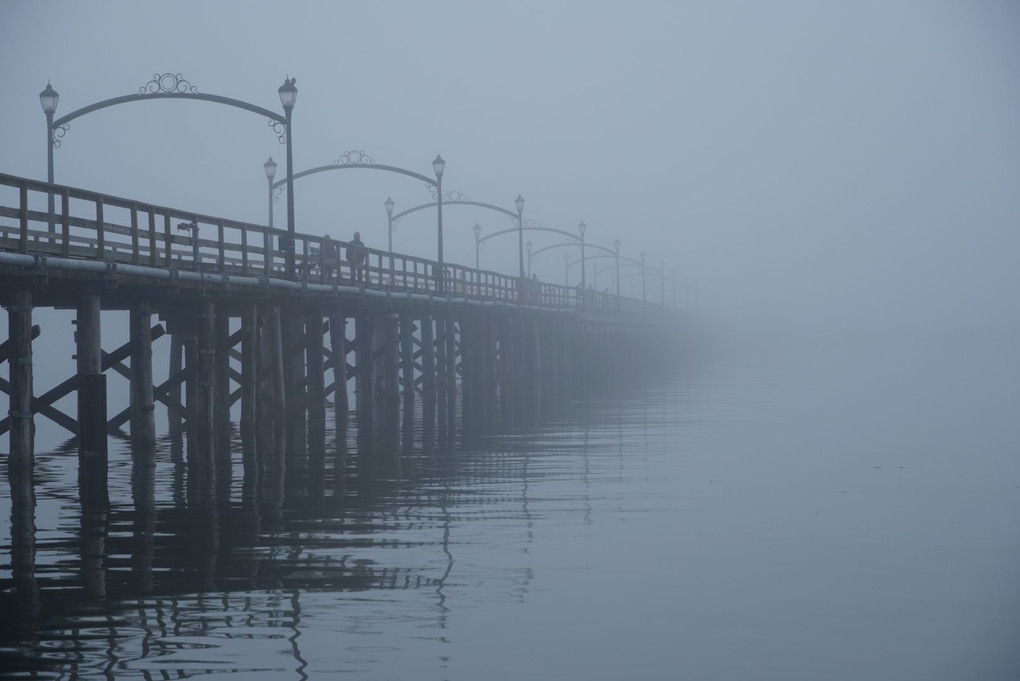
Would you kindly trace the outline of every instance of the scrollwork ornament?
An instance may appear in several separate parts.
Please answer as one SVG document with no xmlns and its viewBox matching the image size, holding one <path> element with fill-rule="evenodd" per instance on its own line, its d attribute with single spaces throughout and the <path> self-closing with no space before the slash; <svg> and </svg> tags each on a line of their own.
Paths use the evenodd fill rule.
<svg viewBox="0 0 1020 681">
<path fill-rule="evenodd" d="M 444 193 L 443 198 L 444 201 L 470 201 L 469 197 L 464 193 L 458 190 L 451 190 Z"/>
<path fill-rule="evenodd" d="M 347 150 L 333 162 L 337 166 L 360 165 L 375 165 L 376 161 L 362 150 Z"/>
<path fill-rule="evenodd" d="M 274 203 L 278 202 L 283 193 L 284 189 L 284 185 L 273 187 L 272 196 Z"/>
<path fill-rule="evenodd" d="M 179 73 L 155 73 L 153 78 L 139 89 L 139 94 L 156 94 L 160 93 L 179 94 L 194 94 L 198 92 L 197 88 L 188 81 Z"/>
<path fill-rule="evenodd" d="M 61 141 L 69 129 L 69 124 L 63 124 L 63 125 L 54 127 L 51 131 L 51 143 L 53 148 L 56 149 L 61 147 Z"/>
<path fill-rule="evenodd" d="M 270 118 L 268 121 L 268 125 L 273 131 L 277 135 L 279 143 L 284 144 L 287 142 L 287 129 L 285 124 L 275 119 Z"/>
</svg>

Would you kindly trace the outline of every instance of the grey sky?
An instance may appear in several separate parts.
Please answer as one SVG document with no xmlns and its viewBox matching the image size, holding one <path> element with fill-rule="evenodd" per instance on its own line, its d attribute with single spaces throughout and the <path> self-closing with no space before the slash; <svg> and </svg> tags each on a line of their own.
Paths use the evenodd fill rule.
<svg viewBox="0 0 1020 681">
<path fill-rule="evenodd" d="M 607 246 L 620 237 L 624 253 L 696 280 L 713 294 L 716 306 L 826 326 L 995 327 L 1020 320 L 1020 40 L 1020 5 L 1009 2 L 377 2 L 173 2 L 3 2 L 0 8 L 0 88 L 4 95 L 0 172 L 45 178 L 45 131 L 37 95 L 49 79 L 61 95 L 58 116 L 103 98 L 136 92 L 154 73 L 179 72 L 199 89 L 279 110 L 276 90 L 287 74 L 297 78 L 294 137 L 296 170 L 330 163 L 347 149 L 362 149 L 378 161 L 429 173 L 436 152 L 448 161 L 444 187 L 509 208 L 518 192 L 527 199 L 526 214 L 544 226 L 572 230 L 584 219 L 590 241 Z M 204 103 L 163 101 L 119 106 L 75 120 L 56 155 L 57 182 L 232 218 L 266 221 L 264 163 L 270 154 L 283 166 L 284 150 L 263 120 L 239 110 Z M 392 196 L 399 210 L 430 199 L 421 184 L 395 175 L 356 171 L 305 178 L 296 186 L 298 230 L 344 237 L 359 228 L 370 246 L 385 247 L 384 198 Z M 451 208 L 446 215 L 446 260 L 472 263 L 474 222 L 489 232 L 512 224 L 493 213 Z M 434 216 L 426 213 L 400 223 L 394 248 L 435 257 Z M 508 272 L 516 268 L 516 242 L 509 237 L 486 247 L 481 264 Z M 563 281 L 563 257 L 554 251 L 535 260 L 535 269 L 545 281 Z M 535 234 L 536 249 L 557 241 Z"/>
</svg>

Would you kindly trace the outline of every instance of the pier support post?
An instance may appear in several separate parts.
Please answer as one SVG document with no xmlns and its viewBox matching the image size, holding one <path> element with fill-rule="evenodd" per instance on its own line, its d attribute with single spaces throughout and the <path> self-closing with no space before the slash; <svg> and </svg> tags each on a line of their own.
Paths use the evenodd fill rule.
<svg viewBox="0 0 1020 681">
<path fill-rule="evenodd" d="M 108 470 L 106 426 L 107 422 L 106 381 L 102 371 L 102 358 L 100 312 L 100 296 L 87 291 L 79 301 L 77 312 L 76 355 L 78 378 L 79 470 L 83 493 L 103 504 L 107 499 L 107 474 Z"/>
<path fill-rule="evenodd" d="M 375 320 L 370 316 L 362 314 L 356 317 L 356 324 L 355 328 L 357 345 L 355 351 L 356 359 L 355 368 L 356 380 L 355 384 L 357 421 L 359 437 L 359 441 L 370 434 L 373 426 L 375 367 L 374 357 L 375 339 Z"/>
<path fill-rule="evenodd" d="M 258 359 L 258 309 L 256 305 L 250 304 L 244 307 L 241 319 L 241 385 L 240 428 L 243 440 L 250 441 L 254 439 L 254 426 L 256 421 L 257 389 L 260 379 L 260 363 Z"/>
<path fill-rule="evenodd" d="M 437 388 L 436 383 L 436 367 L 433 318 L 424 315 L 420 321 L 421 333 L 422 383 L 423 438 L 426 449 L 430 449 L 435 437 Z"/>
<path fill-rule="evenodd" d="M 457 347 L 457 323 L 452 317 L 445 321 L 445 345 L 447 398 L 445 408 L 445 416 L 447 427 L 452 435 L 456 428 L 457 388 L 457 360 L 458 356 Z"/>
<path fill-rule="evenodd" d="M 230 379 L 230 315 L 226 304 L 218 303 L 212 308 L 215 312 L 214 328 L 213 381 L 212 391 L 213 401 L 213 426 L 214 458 L 216 463 L 218 484 L 229 487 L 231 472 Z"/>
<path fill-rule="evenodd" d="M 10 351 L 9 355 L 11 392 L 10 397 L 10 453 L 9 466 L 12 471 L 19 470 L 29 471 L 33 468 L 34 452 L 34 424 L 31 405 L 33 395 L 32 314 L 32 298 L 30 292 L 18 291 L 11 294 L 11 304 L 7 306 L 8 312 L 10 343 Z"/>
<path fill-rule="evenodd" d="M 348 379 L 347 368 L 346 317 L 334 311 L 329 315 L 330 327 L 330 342 L 334 388 L 335 427 L 338 449 L 343 449 L 346 444 L 348 423 L 349 403 L 347 384 Z"/>
<path fill-rule="evenodd" d="M 154 447 L 156 439 L 153 387 L 152 356 L 151 304 L 147 299 L 134 304 L 130 311 L 129 330 L 132 347 L 130 365 L 130 427 L 132 443 L 132 451 L 136 465 L 154 466 L 156 461 L 138 461 L 140 453 L 154 456 Z"/>
<path fill-rule="evenodd" d="M 388 440 L 395 452 L 400 434 L 398 429 L 400 406 L 400 395 L 399 376 L 400 364 L 398 360 L 399 341 L 398 318 L 395 314 L 388 314 L 382 318 L 383 340 L 383 351 L 382 355 L 384 364 L 383 376 L 385 389 L 384 398 L 384 423 Z"/>
<path fill-rule="evenodd" d="M 307 388 L 308 400 L 308 435 L 310 444 L 314 444 L 317 448 L 321 447 L 325 439 L 325 414 L 324 355 L 323 328 L 321 315 L 317 313 L 307 318 L 306 327 L 306 357 L 308 380 Z"/>
<path fill-rule="evenodd" d="M 413 332 L 414 328 L 413 319 L 410 313 L 403 313 L 400 317 L 400 359 L 402 382 L 402 428 L 404 436 L 404 449 L 409 449 L 413 444 L 415 397 L 414 344 Z"/>
</svg>

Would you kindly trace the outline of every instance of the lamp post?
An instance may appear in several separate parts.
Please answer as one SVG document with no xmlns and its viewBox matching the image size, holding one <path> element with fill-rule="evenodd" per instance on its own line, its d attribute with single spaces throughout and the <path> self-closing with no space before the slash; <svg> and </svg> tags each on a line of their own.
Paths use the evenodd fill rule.
<svg viewBox="0 0 1020 681">
<path fill-rule="evenodd" d="M 519 194 L 515 201 L 515 206 L 517 210 L 519 241 L 519 275 L 522 280 L 524 277 L 524 263 L 523 230 L 523 212 L 525 201 L 521 195 Z"/>
<path fill-rule="evenodd" d="M 645 267 L 646 256 L 645 252 L 641 252 L 640 256 L 642 271 L 642 302 L 646 302 L 646 265 Z"/>
<path fill-rule="evenodd" d="M 436 178 L 437 204 L 438 258 L 438 270 L 436 274 L 437 284 L 437 290 L 443 291 L 444 260 L 443 255 L 442 189 L 442 179 L 445 168 L 445 162 L 438 153 L 432 164 Z"/>
<path fill-rule="evenodd" d="M 268 183 L 268 225 L 271 229 L 274 223 L 273 198 L 273 183 L 277 168 L 277 163 L 270 157 L 264 164 L 264 168 Z"/>
<path fill-rule="evenodd" d="M 480 225 L 476 223 L 473 228 L 473 232 L 475 237 L 476 245 L 475 252 L 476 250 L 476 260 L 475 269 L 478 270 L 480 269 L 480 262 L 479 258 L 480 246 L 480 239 L 481 229 Z"/>
<path fill-rule="evenodd" d="M 660 305 L 664 306 L 665 302 L 665 285 L 664 266 L 664 262 L 660 262 Z"/>
<path fill-rule="evenodd" d="M 569 254 L 565 253 L 563 257 L 565 268 L 565 276 L 564 285 L 569 287 Z"/>
<path fill-rule="evenodd" d="M 39 95 L 40 103 L 46 117 L 47 125 L 47 182 L 51 185 L 54 181 L 54 166 L 53 151 L 54 147 L 53 128 L 53 116 L 58 106 L 59 96 L 48 81 L 46 88 Z M 54 217 L 54 196 L 51 190 L 48 195 L 49 230 L 51 233 L 55 232 Z"/>
<path fill-rule="evenodd" d="M 287 191 L 288 198 L 287 221 L 287 235 L 285 252 L 287 275 L 293 279 L 295 273 L 295 249 L 294 240 L 295 232 L 293 168 L 292 119 L 292 111 L 296 101 L 297 89 L 295 85 L 296 79 L 288 77 L 278 89 L 279 97 L 285 113 L 286 141 Z"/>
<path fill-rule="evenodd" d="M 582 289 L 586 289 L 585 268 L 585 239 L 586 225 L 583 221 L 578 225 L 578 229 L 581 239 L 581 283 Z"/>
<path fill-rule="evenodd" d="M 393 200 L 389 196 L 384 202 L 384 206 L 388 220 L 388 250 L 392 259 L 393 251 L 392 241 L 393 225 L 393 218 L 392 220 L 394 205 Z"/>
<path fill-rule="evenodd" d="M 528 262 L 527 273 L 529 280 L 531 276 L 532 264 L 532 242 L 529 240 L 526 244 L 526 249 L 528 256 Z"/>
<path fill-rule="evenodd" d="M 620 297 L 620 259 L 619 261 L 620 253 L 621 241 L 617 238 L 614 242 L 616 270 L 616 296 Z"/>
</svg>

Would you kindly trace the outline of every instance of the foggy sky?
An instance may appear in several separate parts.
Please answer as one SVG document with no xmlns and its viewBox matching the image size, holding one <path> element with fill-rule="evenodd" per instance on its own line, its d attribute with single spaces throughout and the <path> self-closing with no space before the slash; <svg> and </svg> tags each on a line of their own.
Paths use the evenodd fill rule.
<svg viewBox="0 0 1020 681">
<path fill-rule="evenodd" d="M 800 328 L 908 328 L 940 333 L 963 327 L 998 333 L 1020 321 L 1020 40 L 1020 6 L 1010 2 L 447 2 L 128 2 L 1 2 L 0 10 L 0 90 L 3 94 L 0 171 L 45 180 L 45 121 L 37 97 L 49 79 L 61 95 L 57 117 L 101 99 L 135 93 L 156 73 L 179 72 L 202 92 L 233 97 L 279 111 L 277 89 L 287 75 L 296 77 L 299 92 L 294 114 L 295 171 L 330 163 L 346 150 L 363 150 L 377 161 L 429 174 L 437 152 L 448 161 L 443 187 L 510 208 L 518 192 L 527 199 L 525 215 L 543 226 L 572 231 L 584 219 L 589 241 L 609 247 L 620 237 L 624 254 L 678 273 L 680 303 L 690 300 L 682 284 L 696 282 L 704 305 Z M 75 120 L 55 155 L 56 182 L 209 214 L 266 223 L 266 183 L 261 164 L 271 155 L 283 166 L 285 154 L 265 120 L 243 111 L 203 102 L 155 101 L 112 107 Z M 386 247 L 384 199 L 391 195 L 399 210 L 430 200 L 422 183 L 380 172 L 344 171 L 305 178 L 296 183 L 297 230 L 343 238 L 360 228 L 369 246 Z M 474 264 L 473 224 L 489 233 L 513 224 L 495 213 L 451 207 L 444 213 L 446 261 Z M 436 257 L 434 213 L 404 219 L 394 234 L 395 250 Z M 516 240 L 491 241 L 482 254 L 482 267 L 515 272 Z M 563 255 L 553 250 L 533 262 L 544 281 L 563 282 Z M 560 241 L 552 235 L 532 234 L 536 249 Z M 277 225 L 286 224 L 284 200 L 276 205 Z M 648 296 L 657 301 L 660 284 L 649 278 Z M 607 273 L 598 288 L 613 286 Z"/>
</svg>

